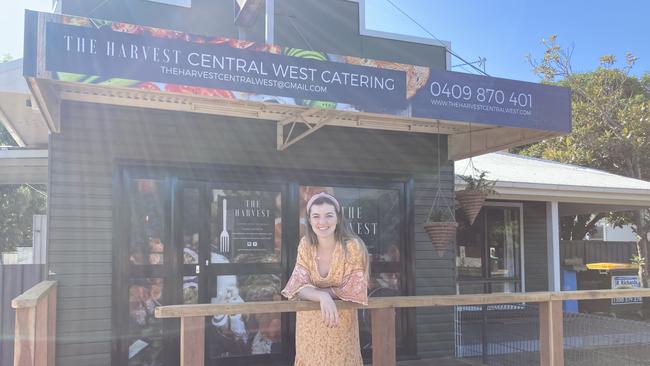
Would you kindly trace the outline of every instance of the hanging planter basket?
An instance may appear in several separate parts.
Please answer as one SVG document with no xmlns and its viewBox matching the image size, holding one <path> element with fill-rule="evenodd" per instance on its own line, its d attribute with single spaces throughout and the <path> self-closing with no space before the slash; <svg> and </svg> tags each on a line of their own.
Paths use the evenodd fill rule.
<svg viewBox="0 0 650 366">
<path fill-rule="evenodd" d="M 436 252 L 439 257 L 443 256 L 456 232 L 458 226 L 458 222 L 428 222 L 424 224 L 424 228 L 430 238 Z"/>
<path fill-rule="evenodd" d="M 438 149 L 437 156 L 437 189 L 433 199 L 432 204 L 425 222 L 423 226 L 430 238 L 435 251 L 439 257 L 442 257 L 449 247 L 450 243 L 455 236 L 458 224 L 455 220 L 455 213 L 453 207 L 453 201 L 449 202 L 445 197 L 441 189 L 440 158 L 441 153 Z M 440 144 L 439 121 L 438 124 L 437 144 L 439 150 Z"/>
<path fill-rule="evenodd" d="M 486 178 L 488 172 L 477 169 L 474 165 L 471 157 L 468 165 L 463 174 L 456 176 L 465 182 L 465 189 L 460 191 L 456 192 L 456 198 L 459 204 L 466 216 L 470 225 L 472 225 L 482 208 L 488 195 L 497 193 L 493 188 L 497 181 Z M 466 174 L 468 169 L 470 170 L 469 174 Z"/>
<path fill-rule="evenodd" d="M 474 191 L 462 190 L 457 192 L 456 193 L 456 198 L 460 206 L 468 219 L 470 225 L 473 224 L 485 201 L 489 193 L 485 191 Z"/>
</svg>

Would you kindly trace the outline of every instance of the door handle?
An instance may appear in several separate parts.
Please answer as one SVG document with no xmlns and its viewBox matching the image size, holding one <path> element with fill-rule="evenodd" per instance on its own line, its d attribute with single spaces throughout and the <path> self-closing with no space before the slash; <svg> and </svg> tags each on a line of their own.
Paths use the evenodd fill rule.
<svg viewBox="0 0 650 366">
<path fill-rule="evenodd" d="M 197 265 L 195 267 L 195 274 L 199 274 L 200 272 L 200 267 L 201 266 Z"/>
</svg>

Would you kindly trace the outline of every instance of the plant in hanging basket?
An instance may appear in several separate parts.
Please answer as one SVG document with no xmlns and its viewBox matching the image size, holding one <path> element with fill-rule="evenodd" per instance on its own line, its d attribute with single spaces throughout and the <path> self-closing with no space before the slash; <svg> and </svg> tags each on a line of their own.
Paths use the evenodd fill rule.
<svg viewBox="0 0 650 366">
<path fill-rule="evenodd" d="M 489 194 L 495 194 L 496 192 L 493 188 L 497 181 L 486 179 L 487 171 L 481 171 L 477 169 L 475 171 L 479 175 L 458 175 L 458 177 L 464 181 L 466 185 L 463 190 L 456 192 L 456 197 L 463 211 L 467 217 L 470 224 L 473 224 L 486 199 Z"/>
<path fill-rule="evenodd" d="M 424 225 L 425 230 L 429 236 L 436 252 L 439 257 L 443 256 L 456 232 L 458 225 L 454 220 L 452 214 L 451 209 L 447 208 L 447 210 L 439 208 L 436 208 L 431 210 L 428 218 Z"/>
</svg>

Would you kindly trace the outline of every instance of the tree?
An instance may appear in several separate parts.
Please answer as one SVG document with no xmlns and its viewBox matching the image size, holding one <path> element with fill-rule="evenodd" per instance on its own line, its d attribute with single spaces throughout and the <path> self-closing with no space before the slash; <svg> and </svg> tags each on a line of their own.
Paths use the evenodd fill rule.
<svg viewBox="0 0 650 366">
<path fill-rule="evenodd" d="M 542 41 L 546 49 L 541 61 L 528 57 L 534 71 L 544 82 L 570 87 L 572 94 L 572 108 L 573 130 L 570 134 L 528 146 L 521 151 L 525 154 L 552 160 L 596 168 L 629 177 L 646 180 L 650 178 L 650 73 L 640 77 L 631 76 L 630 72 L 638 58 L 631 54 L 627 54 L 623 65 L 618 67 L 616 57 L 612 55 L 601 56 L 599 67 L 594 71 L 579 73 L 573 71 L 571 63 L 573 47 L 563 48 L 558 44 L 556 36 L 552 36 Z M 622 213 L 608 213 L 608 220 L 618 226 L 629 223 L 637 236 L 637 247 L 639 258 L 639 276 L 643 287 L 648 287 L 650 276 L 647 263 L 648 251 L 648 234 L 650 230 L 650 216 L 647 209 Z M 575 217 L 574 224 L 583 226 L 588 232 L 590 223 L 583 218 L 583 224 Z"/>
<path fill-rule="evenodd" d="M 31 246 L 33 235 L 32 231 L 33 221 L 33 216 L 37 214 L 45 214 L 46 202 L 46 186 L 42 185 L 37 185 L 22 184 L 18 185 L 0 185 L 0 253 L 13 250 L 18 246 Z M 16 146 L 16 143 L 4 127 L 0 123 L 0 146 Z M 10 54 L 5 54 L 0 57 L 0 63 L 9 61 L 13 58 Z"/>
<path fill-rule="evenodd" d="M 596 231 L 596 224 L 603 218 L 607 217 L 607 213 L 598 213 L 594 215 L 590 214 L 584 214 L 572 216 L 565 216 L 560 218 L 560 236 L 561 240 L 582 240 L 588 235 L 586 234 L 593 235 Z"/>
<path fill-rule="evenodd" d="M 16 144 L 12 137 L 3 125 L 0 124 L 0 147 L 15 146 L 16 146 Z"/>
<path fill-rule="evenodd" d="M 17 145 L 10 134 L 2 124 L 0 124 L 0 147 L 5 146 L 15 146 Z M 14 58 L 9 54 L 5 54 L 1 56 L 0 57 L 0 63 L 11 61 Z"/>
<path fill-rule="evenodd" d="M 24 184 L 22 185 L 0 185 L 0 252 L 10 251 L 14 250 L 16 246 L 30 246 L 32 242 L 32 225 L 33 215 L 40 214 L 45 214 L 46 202 L 45 185 L 39 185 L 33 186 Z"/>
</svg>

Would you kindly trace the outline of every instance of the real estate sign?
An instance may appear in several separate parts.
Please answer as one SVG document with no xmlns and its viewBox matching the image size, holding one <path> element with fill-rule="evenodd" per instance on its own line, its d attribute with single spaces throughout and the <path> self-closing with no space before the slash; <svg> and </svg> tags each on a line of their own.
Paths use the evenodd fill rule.
<svg viewBox="0 0 650 366">
<path fill-rule="evenodd" d="M 640 288 L 640 283 L 638 277 L 634 275 L 612 275 L 611 278 L 611 289 L 625 289 Z M 611 305 L 636 304 L 642 304 L 642 297 L 624 297 L 622 298 L 615 298 L 611 299 Z"/>
</svg>

